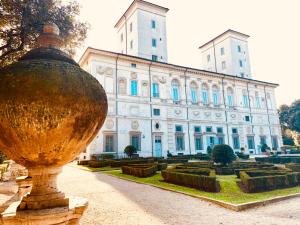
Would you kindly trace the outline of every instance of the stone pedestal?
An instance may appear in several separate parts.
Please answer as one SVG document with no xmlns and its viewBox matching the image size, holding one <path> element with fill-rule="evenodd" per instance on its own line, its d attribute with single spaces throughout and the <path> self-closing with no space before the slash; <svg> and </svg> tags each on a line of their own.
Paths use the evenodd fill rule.
<svg viewBox="0 0 300 225">
<path fill-rule="evenodd" d="M 2 213 L 0 224 L 3 225 L 63 225 L 72 225 L 79 224 L 80 219 L 87 207 L 88 203 L 86 199 L 77 198 L 71 197 L 69 200 L 69 207 L 58 207 L 50 209 L 32 210 L 23 210 L 17 209 L 18 205 L 21 202 L 16 202 L 10 205 L 10 207 L 6 211 Z"/>
</svg>

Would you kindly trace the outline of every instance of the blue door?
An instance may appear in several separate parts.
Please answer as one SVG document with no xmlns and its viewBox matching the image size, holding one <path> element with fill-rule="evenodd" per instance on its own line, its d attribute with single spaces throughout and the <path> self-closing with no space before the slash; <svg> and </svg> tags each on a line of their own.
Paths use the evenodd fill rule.
<svg viewBox="0 0 300 225">
<path fill-rule="evenodd" d="M 154 150 L 154 157 L 161 157 L 162 155 L 162 145 L 161 136 L 155 136 L 155 140 L 153 141 L 155 141 Z"/>
</svg>

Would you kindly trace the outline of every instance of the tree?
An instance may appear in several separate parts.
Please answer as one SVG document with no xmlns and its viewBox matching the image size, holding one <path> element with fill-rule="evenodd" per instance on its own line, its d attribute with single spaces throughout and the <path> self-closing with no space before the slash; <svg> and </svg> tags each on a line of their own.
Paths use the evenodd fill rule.
<svg viewBox="0 0 300 225">
<path fill-rule="evenodd" d="M 212 151 L 212 159 L 215 163 L 219 163 L 223 165 L 227 165 L 231 163 L 232 163 L 233 160 L 235 160 L 235 157 L 233 149 L 228 145 L 222 144 L 218 145 L 215 145 Z"/>
<path fill-rule="evenodd" d="M 124 152 L 127 156 L 131 158 L 133 154 L 137 152 L 137 150 L 134 146 L 130 145 L 129 145 L 125 147 Z"/>
<path fill-rule="evenodd" d="M 0 0 L 0 68 L 14 62 L 28 51 L 35 47 L 35 45 L 37 38 L 42 31 L 44 24 L 48 22 L 56 23 L 60 30 L 60 34 L 64 41 L 64 45 L 63 50 L 64 50 L 71 55 L 75 55 L 75 49 L 81 45 L 87 35 L 88 23 L 77 21 L 77 17 L 80 13 L 79 4 L 75 1 L 66 4 L 62 4 L 61 0 Z"/>
<path fill-rule="evenodd" d="M 261 152 L 268 152 L 266 151 L 270 149 L 266 143 L 264 143 L 261 147 Z"/>
<path fill-rule="evenodd" d="M 291 104 L 291 106 L 283 105 L 279 108 L 279 112 L 280 122 L 284 129 L 289 129 L 293 131 L 300 132 L 300 99 L 298 99 Z"/>
</svg>

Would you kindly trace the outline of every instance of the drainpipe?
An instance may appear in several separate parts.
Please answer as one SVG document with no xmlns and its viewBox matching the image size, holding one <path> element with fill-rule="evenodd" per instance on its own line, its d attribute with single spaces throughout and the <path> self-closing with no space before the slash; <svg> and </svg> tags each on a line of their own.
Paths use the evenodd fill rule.
<svg viewBox="0 0 300 225">
<path fill-rule="evenodd" d="M 116 114 L 115 112 L 116 116 L 116 144 L 117 158 L 119 157 L 118 153 L 119 147 L 119 139 L 118 122 L 118 66 L 119 54 L 117 54 L 117 56 L 115 64 L 116 71 L 115 74 L 115 82 L 116 80 L 115 87 L 115 108 Z"/>
<path fill-rule="evenodd" d="M 124 15 L 125 23 L 125 36 L 126 46 L 125 44 L 126 48 L 126 54 L 128 54 L 128 45 L 127 40 L 128 42 L 127 31 L 127 20 L 126 15 Z"/>
<path fill-rule="evenodd" d="M 151 138 L 151 147 L 152 157 L 154 156 L 153 143 L 153 121 L 152 119 L 153 115 L 152 98 L 152 81 L 151 72 L 152 60 L 149 65 L 149 72 L 148 70 L 149 78 L 149 95 L 150 93 L 149 97 L 150 103 L 149 101 L 150 109 L 150 126 L 151 124 L 150 128 L 151 136 L 150 134 Z"/>
<path fill-rule="evenodd" d="M 226 101 L 225 94 L 224 85 L 224 81 L 225 75 L 223 75 L 222 80 L 222 91 L 223 99 L 225 110 L 225 118 L 226 122 L 227 136 L 228 146 L 230 142 L 229 133 L 228 117 L 228 115 Z"/>
<path fill-rule="evenodd" d="M 214 54 L 215 68 L 215 72 L 218 73 L 217 68 L 217 63 L 216 56 L 215 47 L 215 43 L 213 40 L 213 46 Z"/>
<path fill-rule="evenodd" d="M 189 108 L 188 104 L 187 91 L 187 78 L 186 73 L 188 69 L 186 68 L 185 72 L 184 70 L 185 86 L 184 84 L 185 90 L 185 99 L 187 112 L 187 116 L 186 119 L 187 117 L 188 131 L 188 138 L 189 152 L 191 156 L 191 148 L 190 141 L 191 143 L 190 138 L 190 129 L 189 114 Z"/>
</svg>

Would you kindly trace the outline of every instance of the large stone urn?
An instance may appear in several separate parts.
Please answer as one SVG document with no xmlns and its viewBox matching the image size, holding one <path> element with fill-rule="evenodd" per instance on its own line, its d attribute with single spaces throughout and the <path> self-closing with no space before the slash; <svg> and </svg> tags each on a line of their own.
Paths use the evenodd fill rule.
<svg viewBox="0 0 300 225">
<path fill-rule="evenodd" d="M 78 155 L 93 139 L 103 124 L 107 113 L 107 98 L 104 90 L 98 81 L 88 73 L 81 69 L 78 64 L 58 48 L 64 42 L 60 39 L 58 27 L 53 24 L 44 25 L 44 31 L 38 40 L 38 48 L 30 51 L 17 62 L 0 70 L 0 148 L 7 156 L 28 169 L 29 176 L 32 181 L 32 192 L 23 198 L 16 214 L 22 222 L 24 218 L 30 219 L 27 212 L 33 213 L 38 211 L 59 208 L 69 209 L 69 199 L 65 197 L 63 193 L 58 190 L 56 183 L 57 175 L 62 171 L 62 166 L 75 159 Z M 41 224 L 48 224 L 45 219 Z M 54 224 L 53 220 L 50 224 Z"/>
</svg>

